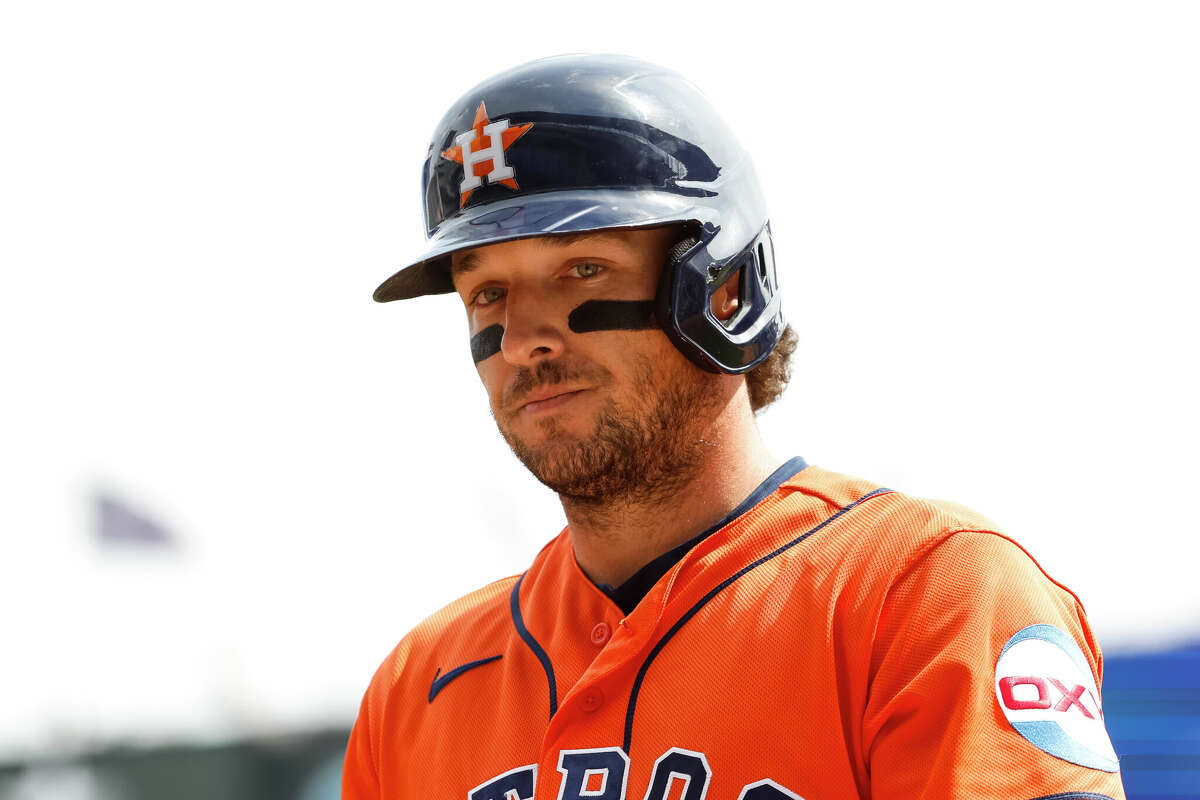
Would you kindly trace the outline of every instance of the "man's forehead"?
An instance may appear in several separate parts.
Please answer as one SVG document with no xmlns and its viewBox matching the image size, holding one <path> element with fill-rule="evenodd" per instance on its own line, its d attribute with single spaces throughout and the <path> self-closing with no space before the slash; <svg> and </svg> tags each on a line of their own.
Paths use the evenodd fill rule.
<svg viewBox="0 0 1200 800">
<path fill-rule="evenodd" d="M 618 229 L 591 231 L 546 235 L 491 244 L 456 252 L 451 255 L 451 277 L 453 278 L 476 269 L 487 261 L 488 251 L 496 251 L 519 242 L 521 247 L 532 246 L 541 248 L 564 249 L 582 243 L 586 243 L 631 254 L 637 250 L 634 240 L 642 231 Z"/>
</svg>

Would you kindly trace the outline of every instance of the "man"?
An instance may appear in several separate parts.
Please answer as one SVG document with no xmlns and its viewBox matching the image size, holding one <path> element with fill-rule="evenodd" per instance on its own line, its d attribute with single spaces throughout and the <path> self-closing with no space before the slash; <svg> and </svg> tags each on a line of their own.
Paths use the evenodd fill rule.
<svg viewBox="0 0 1200 800">
<path fill-rule="evenodd" d="M 348 746 L 342 785 L 346 800 L 441 798 L 481 800 L 880 798 L 893 797 L 1118 798 L 1124 795 L 1100 706 L 1101 655 L 1078 600 L 982 516 L 769 454 L 753 417 L 782 391 L 794 339 L 782 319 L 765 206 L 750 161 L 701 94 L 679 76 L 646 63 L 612 56 L 570 56 L 535 61 L 486 81 L 457 102 L 437 128 L 423 176 L 430 251 L 378 287 L 380 302 L 455 291 L 467 309 L 471 350 L 499 430 L 528 469 L 561 497 L 568 524 L 523 574 L 495 582 L 449 605 L 406 635 L 369 684 Z"/>
</svg>

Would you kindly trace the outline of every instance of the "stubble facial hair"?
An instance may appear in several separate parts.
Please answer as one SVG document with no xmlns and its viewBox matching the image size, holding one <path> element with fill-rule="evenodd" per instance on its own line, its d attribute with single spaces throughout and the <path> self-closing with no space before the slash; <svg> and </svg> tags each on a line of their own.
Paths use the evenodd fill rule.
<svg viewBox="0 0 1200 800">
<path fill-rule="evenodd" d="M 543 443 L 535 448 L 508 430 L 495 413 L 498 428 L 516 456 L 538 480 L 561 496 L 563 503 L 594 514 L 624 506 L 663 503 L 701 472 L 707 447 L 704 437 L 721 408 L 715 377 L 689 365 L 668 374 L 661 374 L 647 357 L 635 355 L 634 390 L 629 408 L 619 406 L 611 397 L 596 414 L 592 431 L 580 436 L 564 432 L 552 416 L 538 422 L 544 433 Z M 604 372 L 605 381 L 591 369 L 573 373 L 557 361 L 546 361 L 517 375 L 508 393 L 519 396 L 537 387 L 588 378 L 591 385 L 612 383 L 611 374 Z"/>
</svg>

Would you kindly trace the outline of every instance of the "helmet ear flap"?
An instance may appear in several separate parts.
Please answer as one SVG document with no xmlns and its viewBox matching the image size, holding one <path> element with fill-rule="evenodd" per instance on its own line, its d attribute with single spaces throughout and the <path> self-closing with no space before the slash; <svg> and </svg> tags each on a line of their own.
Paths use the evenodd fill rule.
<svg viewBox="0 0 1200 800">
<path fill-rule="evenodd" d="M 681 281 L 679 274 L 681 268 L 686 269 L 689 253 L 696 249 L 705 249 L 692 228 L 688 227 L 682 232 L 682 238 L 668 249 L 655 300 L 655 313 L 660 326 L 666 333 L 676 348 L 696 366 L 707 372 L 721 372 L 699 347 L 685 336 L 677 321 L 677 293 L 681 287 L 695 285 L 695 281 Z M 711 270 L 714 264 L 710 264 L 708 272 L 711 276 Z"/>
<path fill-rule="evenodd" d="M 697 366 L 707 371 L 731 374 L 742 374 L 764 360 L 778 341 L 784 325 L 780 308 L 769 229 L 767 224 L 740 252 L 720 260 L 713 258 L 709 247 L 719 230 L 701 229 L 699 239 L 690 230 L 668 251 L 655 302 L 655 312 L 660 325 L 678 349 Z M 738 311 L 725 322 L 716 318 L 711 307 L 714 292 L 731 279 L 738 279 Z"/>
</svg>

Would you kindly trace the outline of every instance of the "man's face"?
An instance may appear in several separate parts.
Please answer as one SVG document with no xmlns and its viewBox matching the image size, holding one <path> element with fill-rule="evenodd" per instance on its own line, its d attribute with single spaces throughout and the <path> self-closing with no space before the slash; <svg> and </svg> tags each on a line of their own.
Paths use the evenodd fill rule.
<svg viewBox="0 0 1200 800">
<path fill-rule="evenodd" d="M 690 364 L 659 328 L 573 331 L 569 314 L 587 301 L 647 301 L 653 299 L 668 248 L 679 236 L 672 227 L 532 238 L 490 245 L 452 255 L 454 285 L 467 310 L 471 336 L 491 334 L 492 347 L 476 350 L 477 367 L 499 429 L 520 460 L 541 481 L 564 497 L 581 501 L 632 500 L 667 492 L 689 478 L 701 461 L 704 431 L 727 398 L 726 383 Z M 610 309 L 615 305 L 592 303 L 591 308 Z"/>
</svg>

